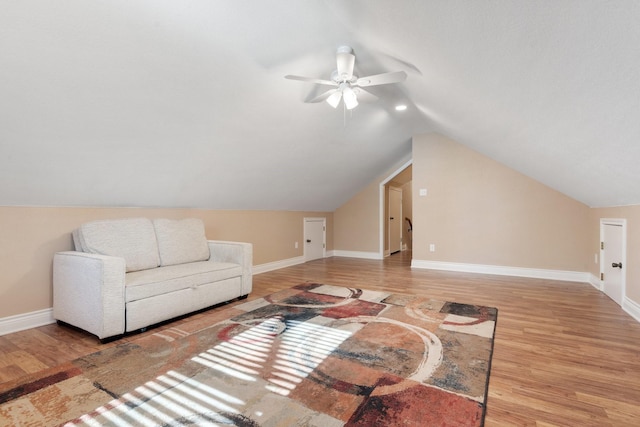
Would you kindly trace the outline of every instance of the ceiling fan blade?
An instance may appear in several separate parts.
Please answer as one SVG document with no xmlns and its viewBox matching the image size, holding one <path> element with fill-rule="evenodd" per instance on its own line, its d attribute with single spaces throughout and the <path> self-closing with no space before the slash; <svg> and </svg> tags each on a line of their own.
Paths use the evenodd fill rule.
<svg viewBox="0 0 640 427">
<path fill-rule="evenodd" d="M 365 90 L 362 88 L 358 87 L 354 87 L 353 89 L 357 96 L 357 99 L 361 101 L 369 103 L 374 102 L 378 100 L 378 97 L 370 92 Z"/>
<path fill-rule="evenodd" d="M 364 77 L 359 78 L 355 83 L 355 85 L 362 87 L 372 86 L 379 85 L 402 82 L 407 78 L 406 72 L 402 71 L 393 72 L 385 73 Z"/>
<path fill-rule="evenodd" d="M 331 89 L 319 95 L 306 102 L 311 103 L 316 103 L 324 101 L 328 98 L 335 93 L 340 92 L 340 89 Z"/>
<path fill-rule="evenodd" d="M 338 83 L 328 80 L 319 79 L 299 76 L 293 75 L 287 75 L 283 77 L 287 78 L 285 79 L 295 80 L 314 83 L 324 85 L 334 86 L 338 86 Z"/>
<path fill-rule="evenodd" d="M 346 81 L 351 80 L 353 74 L 355 62 L 355 56 L 351 47 L 345 46 L 340 46 L 337 51 L 337 68 L 338 76 L 341 81 Z"/>
</svg>

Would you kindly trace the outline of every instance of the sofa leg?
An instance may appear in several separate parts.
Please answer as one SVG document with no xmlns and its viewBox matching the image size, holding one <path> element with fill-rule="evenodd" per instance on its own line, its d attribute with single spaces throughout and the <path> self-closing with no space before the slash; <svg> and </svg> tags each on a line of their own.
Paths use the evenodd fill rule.
<svg viewBox="0 0 640 427">
<path fill-rule="evenodd" d="M 239 297 L 238 296 L 238 300 L 242 300 L 247 299 L 248 295 L 249 294 L 244 294 L 246 295 L 243 295 Z"/>
<path fill-rule="evenodd" d="M 120 334 L 118 335 L 117 335 L 100 339 L 99 338 L 100 343 L 104 345 L 119 339 L 125 336 L 125 334 Z"/>
</svg>

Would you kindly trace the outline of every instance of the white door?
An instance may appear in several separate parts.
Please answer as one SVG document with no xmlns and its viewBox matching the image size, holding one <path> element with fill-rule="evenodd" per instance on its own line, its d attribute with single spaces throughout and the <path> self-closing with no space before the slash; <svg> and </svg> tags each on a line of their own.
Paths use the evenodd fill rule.
<svg viewBox="0 0 640 427">
<path fill-rule="evenodd" d="M 603 220 L 601 223 L 601 268 L 603 291 L 618 304 L 622 306 L 624 296 L 626 260 L 625 253 L 625 225 L 624 220 Z"/>
<path fill-rule="evenodd" d="M 402 216 L 402 190 L 394 187 L 389 187 L 389 253 L 392 254 L 401 250 L 402 238 L 402 228 L 404 222 Z"/>
<path fill-rule="evenodd" d="M 305 262 L 308 261 L 325 257 L 326 233 L 326 218 L 304 218 L 304 256 Z"/>
</svg>

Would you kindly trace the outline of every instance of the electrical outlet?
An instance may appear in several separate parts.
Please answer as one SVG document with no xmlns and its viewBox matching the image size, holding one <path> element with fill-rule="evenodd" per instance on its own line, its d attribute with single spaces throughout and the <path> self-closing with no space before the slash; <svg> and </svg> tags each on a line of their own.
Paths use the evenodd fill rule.
<svg viewBox="0 0 640 427">
<path fill-rule="evenodd" d="M 435 243 L 434 245 L 433 243 L 429 245 L 429 248 L 430 252 L 435 252 Z"/>
<path fill-rule="evenodd" d="M 296 241 L 294 245 L 294 248 L 297 249 L 298 247 L 298 242 Z"/>
</svg>

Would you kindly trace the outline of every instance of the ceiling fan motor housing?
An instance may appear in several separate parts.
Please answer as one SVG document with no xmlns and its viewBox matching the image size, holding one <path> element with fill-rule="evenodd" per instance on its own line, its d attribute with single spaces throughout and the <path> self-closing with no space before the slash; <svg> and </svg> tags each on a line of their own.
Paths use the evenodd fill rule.
<svg viewBox="0 0 640 427">
<path fill-rule="evenodd" d="M 345 79 L 340 76 L 338 72 L 338 70 L 334 70 L 331 74 L 331 80 L 337 83 L 337 84 L 346 83 L 354 84 L 358 79 L 358 77 L 354 75 L 349 79 Z"/>
<path fill-rule="evenodd" d="M 339 46 L 337 49 L 337 54 L 345 53 L 348 54 L 352 54 L 353 56 L 354 52 L 353 50 L 350 46 L 342 45 L 344 46 Z"/>
</svg>

